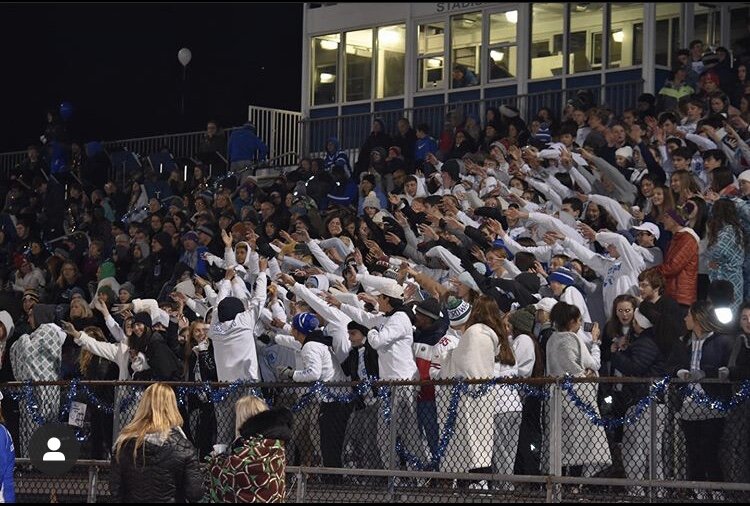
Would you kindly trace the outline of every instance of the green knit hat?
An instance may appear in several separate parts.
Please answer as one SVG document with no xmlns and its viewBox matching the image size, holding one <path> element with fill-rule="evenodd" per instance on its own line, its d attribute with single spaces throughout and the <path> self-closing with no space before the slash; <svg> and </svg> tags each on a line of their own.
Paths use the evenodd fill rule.
<svg viewBox="0 0 750 506">
<path fill-rule="evenodd" d="M 116 273 L 116 269 L 114 263 L 110 261 L 106 261 L 99 266 L 99 272 L 98 281 L 108 278 L 114 278 Z"/>
</svg>

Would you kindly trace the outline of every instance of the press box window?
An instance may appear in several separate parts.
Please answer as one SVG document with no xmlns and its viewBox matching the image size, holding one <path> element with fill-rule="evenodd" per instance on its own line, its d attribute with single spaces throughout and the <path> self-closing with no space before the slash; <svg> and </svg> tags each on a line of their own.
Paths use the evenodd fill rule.
<svg viewBox="0 0 750 506">
<path fill-rule="evenodd" d="M 332 34 L 313 38 L 312 43 L 312 105 L 319 105 L 332 104 L 337 102 L 337 95 L 338 59 L 339 54 L 340 34 Z"/>
<path fill-rule="evenodd" d="M 482 40 L 482 16 L 480 12 L 457 15 L 451 18 L 451 28 L 452 82 L 452 88 L 456 88 L 479 85 L 480 51 Z M 458 68 L 462 72 L 455 72 Z"/>
<path fill-rule="evenodd" d="M 406 25 L 396 25 L 378 28 L 377 33 L 377 75 L 376 98 L 381 98 L 404 95 L 405 55 L 405 47 Z"/>
<path fill-rule="evenodd" d="M 490 14 L 489 43 L 488 59 L 486 68 L 489 81 L 512 77 L 517 75 L 517 34 L 518 10 Z"/>
<path fill-rule="evenodd" d="M 442 87 L 444 83 L 444 68 L 445 58 L 444 54 L 445 42 L 445 26 L 444 22 L 428 23 L 418 26 L 418 89 L 422 90 Z"/>
<path fill-rule="evenodd" d="M 372 98 L 373 29 L 362 30 L 347 32 L 345 36 L 345 69 L 346 75 L 345 98 L 347 102 L 363 100 L 368 100 Z"/>
</svg>

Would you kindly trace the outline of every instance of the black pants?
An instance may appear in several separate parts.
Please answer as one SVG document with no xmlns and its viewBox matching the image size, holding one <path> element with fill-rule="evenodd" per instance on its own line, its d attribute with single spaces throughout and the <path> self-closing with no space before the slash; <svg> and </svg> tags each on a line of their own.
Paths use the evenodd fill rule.
<svg viewBox="0 0 750 506">
<path fill-rule="evenodd" d="M 188 408 L 181 407 L 180 410 L 184 420 L 183 429 L 188 438 L 199 451 L 199 455 L 201 460 L 212 451 L 217 438 L 217 422 L 215 412 L 214 405 L 206 402 L 202 402 L 196 397 L 191 396 L 188 400 Z M 197 410 L 199 413 L 197 426 L 194 434 L 190 422 L 191 414 Z M 231 423 L 225 420 L 224 423 Z"/>
<path fill-rule="evenodd" d="M 542 399 L 535 397 L 526 397 L 523 402 L 522 419 L 519 432 L 518 448 L 514 468 L 514 474 L 529 475 L 536 475 L 540 474 L 542 439 L 541 414 L 542 410 Z"/>
<path fill-rule="evenodd" d="M 350 404 L 335 402 L 321 402 L 320 407 L 319 423 L 321 442 L 321 454 L 324 467 L 342 468 L 342 453 L 347 424 L 351 411 Z"/>
<path fill-rule="evenodd" d="M 689 480 L 722 482 L 723 478 L 719 456 L 720 442 L 722 437 L 725 419 L 715 418 L 714 419 L 691 421 L 682 421 L 681 426 L 686 438 L 687 460 L 687 476 Z"/>
</svg>

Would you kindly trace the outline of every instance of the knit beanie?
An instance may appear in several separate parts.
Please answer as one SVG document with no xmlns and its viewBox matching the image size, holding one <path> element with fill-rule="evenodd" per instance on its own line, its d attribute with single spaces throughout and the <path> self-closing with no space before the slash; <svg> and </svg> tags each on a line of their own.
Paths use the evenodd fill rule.
<svg viewBox="0 0 750 506">
<path fill-rule="evenodd" d="M 106 261 L 100 265 L 99 270 L 99 276 L 98 281 L 109 278 L 114 278 L 116 273 L 116 269 L 114 263 L 110 261 Z"/>
<path fill-rule="evenodd" d="M 97 294 L 103 293 L 103 294 L 107 295 L 108 299 L 110 303 L 117 302 L 116 299 L 116 295 L 114 291 L 111 287 L 107 285 L 103 285 L 98 289 Z"/>
<path fill-rule="evenodd" d="M 437 320 L 442 319 L 443 315 L 439 301 L 433 297 L 431 297 L 419 302 L 415 306 L 415 312 L 419 313 L 433 320 Z"/>
<path fill-rule="evenodd" d="M 364 200 L 364 204 L 363 204 L 365 208 L 369 207 L 381 210 L 381 206 L 380 201 L 376 195 L 374 191 L 370 191 L 368 195 Z"/>
<path fill-rule="evenodd" d="M 130 282 L 129 281 L 124 283 L 120 286 L 120 290 L 124 290 L 128 293 L 130 294 L 130 295 L 132 299 L 135 295 L 135 289 L 134 285 Z"/>
<path fill-rule="evenodd" d="M 293 328 L 294 328 L 306 336 L 319 327 L 320 324 L 318 319 L 314 315 L 310 313 L 298 313 L 293 319 L 292 324 Z"/>
<path fill-rule="evenodd" d="M 455 297 L 450 297 L 447 304 L 447 310 L 451 326 L 461 326 L 467 322 L 471 313 L 471 305 L 467 302 Z"/>
<path fill-rule="evenodd" d="M 140 323 L 144 324 L 144 326 L 148 328 L 152 327 L 152 320 L 151 315 L 147 312 L 140 312 L 134 315 L 134 323 Z"/>
<path fill-rule="evenodd" d="M 548 279 L 550 282 L 555 281 L 566 286 L 571 286 L 575 284 L 574 278 L 567 269 L 561 268 L 554 271 L 549 274 Z"/>
<path fill-rule="evenodd" d="M 24 291 L 23 299 L 29 298 L 37 302 L 39 302 L 39 294 L 38 290 L 31 288 L 29 288 Z"/>
<path fill-rule="evenodd" d="M 218 304 L 218 321 L 221 322 L 233 321 L 238 314 L 245 311 L 245 306 L 239 298 L 235 297 L 226 297 Z"/>
<path fill-rule="evenodd" d="M 624 146 L 616 150 L 615 155 L 617 156 L 621 156 L 628 159 L 632 159 L 633 155 L 633 151 L 632 147 L 628 146 Z"/>
<path fill-rule="evenodd" d="M 529 311 L 525 309 L 520 309 L 512 313 L 509 318 L 509 323 L 517 330 L 525 334 L 532 334 L 535 321 L 535 314 Z"/>
</svg>

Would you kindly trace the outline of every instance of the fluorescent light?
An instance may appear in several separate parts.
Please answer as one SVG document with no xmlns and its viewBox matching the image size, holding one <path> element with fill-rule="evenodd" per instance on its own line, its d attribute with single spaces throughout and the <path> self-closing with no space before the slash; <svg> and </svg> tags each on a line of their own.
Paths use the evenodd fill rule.
<svg viewBox="0 0 750 506">
<path fill-rule="evenodd" d="M 338 42 L 332 40 L 324 39 L 320 41 L 320 45 L 322 49 L 329 50 L 334 50 L 338 49 Z"/>
<path fill-rule="evenodd" d="M 379 35 L 379 39 L 382 44 L 395 45 L 401 42 L 401 34 L 395 30 L 389 29 L 385 29 L 380 31 Z"/>
<path fill-rule="evenodd" d="M 426 66 L 429 68 L 438 68 L 442 67 L 442 60 L 437 58 L 431 58 L 426 61 Z"/>
<path fill-rule="evenodd" d="M 725 324 L 732 322 L 733 316 L 732 309 L 728 307 L 718 307 L 714 309 L 716 316 L 720 323 Z"/>
<path fill-rule="evenodd" d="M 334 82 L 335 78 L 335 76 L 336 75 L 324 72 L 320 74 L 320 82 L 323 83 L 330 83 Z"/>
<path fill-rule="evenodd" d="M 622 43 L 624 39 L 624 33 L 622 29 L 619 29 L 619 30 L 612 33 L 612 37 L 615 42 Z"/>
<path fill-rule="evenodd" d="M 499 62 L 503 61 L 504 57 L 504 53 L 496 50 L 491 50 L 490 52 L 490 56 L 493 61 L 498 62 Z"/>
<path fill-rule="evenodd" d="M 514 11 L 509 11 L 505 12 L 505 16 L 507 21 L 513 24 L 517 24 L 518 18 L 518 11 L 516 10 L 512 10 Z"/>
</svg>

